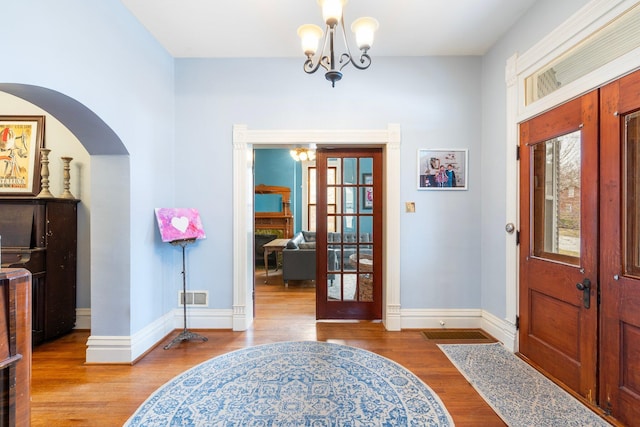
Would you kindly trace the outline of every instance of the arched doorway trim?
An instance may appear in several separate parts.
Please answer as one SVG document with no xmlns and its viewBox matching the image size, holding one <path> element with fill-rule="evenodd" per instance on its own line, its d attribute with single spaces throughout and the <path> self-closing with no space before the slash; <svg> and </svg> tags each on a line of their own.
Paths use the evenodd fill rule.
<svg viewBox="0 0 640 427">
<path fill-rule="evenodd" d="M 57 119 L 80 141 L 91 157 L 91 190 L 90 232 L 91 310 L 91 336 L 87 345 L 87 362 L 130 362 L 133 358 L 130 347 L 122 346 L 120 336 L 128 336 L 130 332 L 130 257 L 129 233 L 130 215 L 130 168 L 128 151 L 120 138 L 97 114 L 81 103 L 65 94 L 39 86 L 11 83 L 0 83 L 0 91 L 10 94 L 33 104 Z M 96 342 L 96 338 L 108 342 L 106 346 Z M 112 239 L 117 234 L 120 239 Z M 119 298 L 111 298 L 116 293 Z M 103 351 L 108 346 L 114 347 Z"/>
<path fill-rule="evenodd" d="M 118 155 L 129 154 L 121 140 L 107 124 L 91 110 L 76 100 L 59 92 L 39 86 L 20 84 L 0 83 L 0 90 L 25 100 L 41 108 L 54 116 L 72 132 L 85 148 L 90 155 Z"/>
</svg>

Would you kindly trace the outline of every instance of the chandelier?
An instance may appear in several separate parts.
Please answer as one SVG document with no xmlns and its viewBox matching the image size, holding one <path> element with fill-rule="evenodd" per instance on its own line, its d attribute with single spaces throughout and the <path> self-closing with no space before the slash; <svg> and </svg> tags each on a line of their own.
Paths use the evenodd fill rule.
<svg viewBox="0 0 640 427">
<path fill-rule="evenodd" d="M 307 148 L 296 148 L 289 151 L 292 158 L 296 161 L 315 161 L 315 150 Z"/>
<path fill-rule="evenodd" d="M 323 35 L 323 31 L 319 26 L 312 24 L 301 25 L 298 29 L 298 34 L 302 41 L 302 48 L 307 58 L 304 64 L 304 71 L 309 74 L 315 73 L 321 65 L 326 71 L 325 76 L 333 85 L 343 77 L 341 71 L 349 62 L 355 67 L 362 70 L 367 69 L 372 62 L 368 52 L 373 42 L 375 32 L 379 26 L 378 21 L 370 17 L 363 17 L 354 21 L 351 26 L 351 30 L 355 33 L 356 43 L 361 52 L 359 59 L 355 59 L 351 53 L 345 31 L 343 13 L 343 7 L 349 0 L 317 0 L 321 7 L 326 26 L 326 32 L 324 36 L 320 53 L 316 56 L 319 41 Z M 334 51 L 334 41 L 339 28 L 341 33 L 346 52 L 341 54 L 337 63 L 336 53 Z M 328 47 L 329 51 L 325 53 Z"/>
</svg>

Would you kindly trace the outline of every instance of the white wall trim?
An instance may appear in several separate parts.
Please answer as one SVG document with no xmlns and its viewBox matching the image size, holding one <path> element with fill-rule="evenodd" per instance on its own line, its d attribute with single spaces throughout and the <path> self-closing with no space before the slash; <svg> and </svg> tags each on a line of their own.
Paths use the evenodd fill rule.
<svg viewBox="0 0 640 427">
<path fill-rule="evenodd" d="M 516 333 L 515 326 L 506 320 L 500 319 L 486 311 L 478 309 L 401 309 L 402 329 L 482 329 L 504 344 L 509 350 L 514 351 L 514 345 Z M 440 324 L 444 321 L 444 325 Z"/>
<path fill-rule="evenodd" d="M 385 130 L 249 130 L 247 125 L 235 124 L 233 128 L 233 188 L 234 192 L 233 207 L 233 331 L 244 331 L 253 323 L 253 304 L 252 297 L 253 277 L 250 252 L 253 240 L 253 147 L 257 145 L 273 147 L 296 144 L 341 145 L 383 146 L 385 180 L 384 238 L 386 247 L 384 258 L 386 272 L 383 281 L 383 322 L 388 330 L 399 330 L 400 280 L 400 262 L 399 221 L 401 209 L 399 197 L 400 191 L 400 149 L 401 139 L 400 124 L 389 124 Z"/>
<path fill-rule="evenodd" d="M 400 309 L 401 314 L 402 329 L 422 329 L 427 328 L 431 329 L 435 328 L 450 329 L 480 328 L 481 323 L 482 309 Z M 444 326 L 439 322 L 444 322 Z"/>
<path fill-rule="evenodd" d="M 86 363 L 117 364 L 127 364 L 131 363 L 155 346 L 169 335 L 184 328 L 183 308 L 176 308 L 166 314 L 132 336 L 90 336 L 87 341 Z M 218 309 L 196 309 L 190 308 L 187 312 L 187 325 L 189 329 L 230 329 L 233 322 L 233 312 L 229 309 L 224 310 Z"/>
<path fill-rule="evenodd" d="M 519 216 L 519 166 L 517 158 L 517 152 L 519 144 L 519 129 L 516 123 L 518 97 L 516 68 L 518 59 L 517 53 L 507 60 L 505 72 L 505 79 L 507 86 L 507 122 L 505 151 L 507 160 L 505 169 L 506 189 L 506 222 L 514 225 L 516 230 L 512 233 L 505 233 L 506 260 L 505 265 L 505 288 L 506 316 L 505 320 L 514 331 L 518 312 L 518 272 L 519 254 L 517 240 L 517 235 L 520 229 Z M 511 348 L 515 347 L 512 341 Z"/>
<path fill-rule="evenodd" d="M 526 52 L 518 56 L 515 66 L 516 70 L 518 93 L 517 120 L 521 122 L 618 78 L 640 67 L 640 47 L 575 81 L 565 86 L 537 101 L 525 106 L 525 78 L 534 72 L 565 53 L 576 45 L 596 32 L 603 26 L 637 4 L 637 0 L 593 0 L 586 5 Z"/>
<path fill-rule="evenodd" d="M 584 6 L 573 15 L 519 57 L 518 64 L 518 74 L 530 74 L 563 54 L 580 42 L 636 4 L 638 0 L 593 0 Z"/>
<path fill-rule="evenodd" d="M 74 329 L 79 330 L 91 330 L 91 308 L 76 308 L 76 321 Z"/>
<path fill-rule="evenodd" d="M 383 304 L 383 323 L 388 331 L 400 331 L 402 327 L 400 311 L 401 306 L 400 291 L 400 245 L 401 203 L 400 194 L 401 132 L 399 125 L 393 124 L 388 127 L 388 140 L 385 148 L 383 170 L 385 170 L 385 202 L 383 208 L 384 221 L 383 226 L 384 242 L 385 242 L 383 255 L 385 270 Z"/>
<path fill-rule="evenodd" d="M 233 323 L 233 309 L 220 309 L 188 308 L 187 313 L 187 327 L 190 329 L 232 329 Z M 173 325 L 173 329 L 180 329 L 184 328 L 184 316 L 182 308 L 176 308 L 171 312 Z"/>
<path fill-rule="evenodd" d="M 509 321 L 504 319 L 500 319 L 487 311 L 483 310 L 482 313 L 480 328 L 485 331 L 504 344 L 505 348 L 513 352 L 517 351 L 517 331 L 514 324 Z"/>
<path fill-rule="evenodd" d="M 507 321 L 496 317 L 487 311 L 476 309 L 400 309 L 398 305 L 387 304 L 388 315 L 397 323 L 397 329 L 386 328 L 390 330 L 435 328 L 452 329 L 481 328 L 503 343 L 509 350 L 514 351 L 515 338 L 517 334 L 514 325 Z M 86 363 L 117 364 L 130 364 L 169 335 L 174 334 L 184 327 L 182 309 L 176 308 L 152 324 L 132 336 L 90 336 L 87 342 Z M 189 329 L 209 330 L 230 329 L 234 324 L 235 313 L 231 310 L 207 309 L 190 309 L 187 315 L 187 325 Z M 441 325 L 442 320 L 446 325 Z M 201 334 L 206 336 L 206 331 Z M 399 291 L 399 287 L 393 288 Z"/>
</svg>

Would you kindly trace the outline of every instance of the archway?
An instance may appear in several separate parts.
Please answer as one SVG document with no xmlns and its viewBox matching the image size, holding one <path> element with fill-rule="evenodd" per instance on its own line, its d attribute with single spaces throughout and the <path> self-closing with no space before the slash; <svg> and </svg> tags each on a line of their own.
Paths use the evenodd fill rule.
<svg viewBox="0 0 640 427">
<path fill-rule="evenodd" d="M 90 213 L 91 267 L 91 330 L 93 335 L 113 336 L 130 334 L 129 302 L 130 275 L 129 268 L 130 248 L 127 237 L 130 221 L 129 194 L 130 189 L 129 154 L 122 141 L 108 125 L 96 114 L 80 102 L 64 94 L 47 88 L 31 85 L 8 83 L 0 83 L 0 91 L 16 96 L 44 110 L 63 124 L 80 142 L 91 156 L 90 189 L 92 196 L 92 208 Z M 123 291 L 118 299 L 108 297 L 113 293 L 114 283 L 118 283 Z M 124 237 L 114 242 L 113 236 L 115 232 Z M 87 361 L 91 361 L 90 348 L 87 352 Z M 113 316 L 114 312 L 123 313 L 123 316 Z"/>
</svg>

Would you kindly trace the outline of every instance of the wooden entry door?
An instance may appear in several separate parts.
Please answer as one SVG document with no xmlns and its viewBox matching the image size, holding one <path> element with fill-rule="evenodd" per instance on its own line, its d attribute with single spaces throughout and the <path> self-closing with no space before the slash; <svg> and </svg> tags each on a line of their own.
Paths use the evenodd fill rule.
<svg viewBox="0 0 640 427">
<path fill-rule="evenodd" d="M 316 160 L 317 176 L 316 199 L 316 314 L 318 319 L 381 319 L 382 315 L 382 190 L 382 150 L 376 149 L 363 149 L 318 150 Z"/>
<path fill-rule="evenodd" d="M 601 91 L 601 223 L 600 227 L 601 245 L 601 323 L 600 406 L 626 425 L 637 425 L 640 419 L 640 72 L 636 72 L 604 87 Z"/>
<path fill-rule="evenodd" d="M 596 400 L 598 305 L 597 227 L 598 223 L 598 92 L 594 91 L 520 125 L 521 160 L 520 171 L 520 221 L 521 227 L 519 309 L 520 317 L 519 352 L 531 362 L 591 402 Z"/>
</svg>

